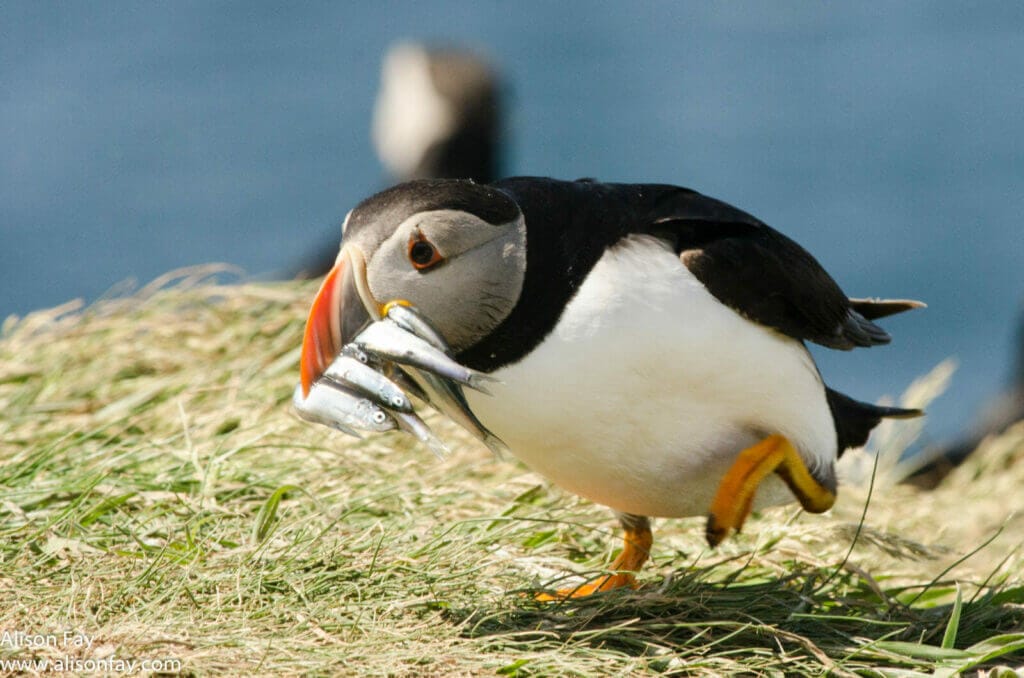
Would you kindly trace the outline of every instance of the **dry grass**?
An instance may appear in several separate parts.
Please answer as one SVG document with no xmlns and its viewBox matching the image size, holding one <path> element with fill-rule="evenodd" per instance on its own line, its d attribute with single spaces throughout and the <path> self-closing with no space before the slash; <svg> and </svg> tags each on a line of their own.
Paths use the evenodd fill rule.
<svg viewBox="0 0 1024 678">
<path fill-rule="evenodd" d="M 522 593 L 601 569 L 619 543 L 609 512 L 561 493 L 510 460 L 499 460 L 443 422 L 431 421 L 456 452 L 443 463 L 402 436 L 386 435 L 356 441 L 301 422 L 288 411 L 305 313 L 315 284 L 217 285 L 194 271 L 168 289 L 155 285 L 130 298 L 106 301 L 85 310 L 50 310 L 5 324 L 0 342 L 0 630 L 48 634 L 77 629 L 93 641 L 92 649 L 0 647 L 0 659 L 176 658 L 191 675 L 250 673 L 400 675 L 790 674 L 949 675 L 958 669 L 1024 663 L 1024 424 L 983 445 L 978 454 L 931 493 L 894 485 L 879 477 L 865 515 L 866 487 L 845 488 L 840 504 L 827 516 L 807 516 L 791 508 L 766 513 L 717 551 L 706 550 L 701 521 L 657 521 L 653 562 L 641 576 L 642 589 L 556 605 L 540 605 Z"/>
</svg>

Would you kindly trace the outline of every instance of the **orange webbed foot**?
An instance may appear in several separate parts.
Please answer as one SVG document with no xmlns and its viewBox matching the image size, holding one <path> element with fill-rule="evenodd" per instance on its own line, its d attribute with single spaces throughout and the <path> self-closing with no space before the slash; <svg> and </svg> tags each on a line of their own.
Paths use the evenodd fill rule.
<svg viewBox="0 0 1024 678">
<path fill-rule="evenodd" d="M 553 593 L 542 592 L 535 595 L 536 601 L 547 602 L 586 597 L 596 593 L 627 587 L 638 588 L 633 572 L 638 571 L 647 560 L 653 543 L 653 537 L 648 519 L 644 517 L 620 513 L 619 517 L 625 531 L 623 549 L 609 569 L 619 571 L 612 574 L 604 575 L 592 581 L 576 587 L 559 589 Z"/>
<path fill-rule="evenodd" d="M 773 435 L 742 451 L 721 481 L 711 506 L 706 525 L 706 538 L 711 547 L 716 546 L 734 531 L 738 532 L 751 512 L 755 493 L 760 484 L 768 474 L 774 472 L 784 481 L 805 509 L 814 513 L 821 513 L 831 508 L 836 499 L 834 491 L 824 486 L 812 476 L 803 460 L 790 442 L 781 435 Z"/>
</svg>

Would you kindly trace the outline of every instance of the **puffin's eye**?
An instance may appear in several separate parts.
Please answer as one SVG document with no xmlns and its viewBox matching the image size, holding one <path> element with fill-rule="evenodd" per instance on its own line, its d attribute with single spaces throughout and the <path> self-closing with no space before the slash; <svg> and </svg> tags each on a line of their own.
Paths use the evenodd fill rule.
<svg viewBox="0 0 1024 678">
<path fill-rule="evenodd" d="M 408 248 L 408 257 L 410 261 L 417 270 L 425 270 L 441 262 L 443 258 L 432 243 L 418 231 L 414 235 L 410 237 Z"/>
</svg>

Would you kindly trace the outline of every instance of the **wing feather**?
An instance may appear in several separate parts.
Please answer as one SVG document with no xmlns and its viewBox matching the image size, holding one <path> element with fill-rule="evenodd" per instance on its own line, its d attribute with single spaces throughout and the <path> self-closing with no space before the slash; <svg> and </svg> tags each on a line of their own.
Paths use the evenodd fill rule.
<svg viewBox="0 0 1024 678">
<path fill-rule="evenodd" d="M 748 319 L 800 340 L 806 340 L 836 349 L 845 350 L 888 343 L 892 338 L 871 319 L 919 306 L 919 301 L 850 299 L 810 253 L 792 240 L 748 214 L 719 201 L 682 188 L 677 193 L 661 197 L 650 231 L 673 242 L 682 262 L 717 299 Z"/>
</svg>

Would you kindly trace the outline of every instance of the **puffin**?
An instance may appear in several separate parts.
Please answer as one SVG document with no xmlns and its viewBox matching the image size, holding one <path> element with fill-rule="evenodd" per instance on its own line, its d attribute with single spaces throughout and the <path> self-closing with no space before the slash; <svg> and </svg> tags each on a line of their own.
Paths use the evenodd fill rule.
<svg viewBox="0 0 1024 678">
<path fill-rule="evenodd" d="M 374 105 L 371 130 L 371 137 L 378 156 L 391 175 L 400 181 L 427 178 L 461 178 L 486 183 L 498 178 L 502 146 L 502 84 L 498 72 L 484 57 L 466 48 L 403 42 L 390 47 L 381 66 L 380 86 Z"/>
<path fill-rule="evenodd" d="M 465 392 L 473 413 L 528 467 L 568 491 L 614 510 L 624 531 L 624 546 L 606 574 L 581 586 L 538 595 L 543 600 L 577 597 L 636 584 L 634 575 L 649 557 L 653 542 L 650 519 L 706 516 L 706 539 L 712 547 L 740 528 L 753 509 L 797 500 L 807 512 L 824 512 L 834 504 L 837 490 L 836 461 L 846 449 L 862 446 L 881 419 L 917 417 L 922 411 L 862 403 L 826 386 L 806 343 L 844 351 L 887 344 L 891 337 L 874 320 L 925 305 L 910 299 L 849 298 L 808 251 L 759 219 L 724 202 L 680 186 L 516 177 L 483 184 L 467 180 L 419 179 L 394 186 L 362 201 L 344 219 L 341 251 L 311 306 L 304 337 L 299 379 L 306 394 L 346 343 L 395 303 L 414 306 L 447 339 L 458 362 L 494 377 L 489 394 Z"/>
</svg>

